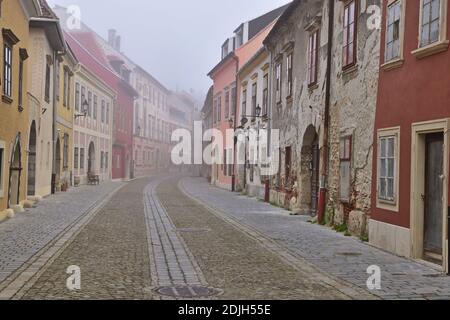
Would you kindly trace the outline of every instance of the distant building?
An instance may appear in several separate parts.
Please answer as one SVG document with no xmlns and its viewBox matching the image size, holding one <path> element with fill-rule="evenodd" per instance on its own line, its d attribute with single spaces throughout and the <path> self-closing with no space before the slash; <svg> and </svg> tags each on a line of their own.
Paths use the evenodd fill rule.
<svg viewBox="0 0 450 320">
<path fill-rule="evenodd" d="M 74 147 L 73 172 L 75 185 L 88 183 L 88 175 L 98 175 L 101 181 L 110 180 L 112 176 L 111 171 L 113 159 L 113 150 L 112 146 L 115 108 L 117 101 L 117 87 L 120 80 L 112 71 L 108 69 L 70 34 L 65 33 L 67 42 L 79 63 L 74 76 L 74 133 L 73 143 Z"/>
</svg>

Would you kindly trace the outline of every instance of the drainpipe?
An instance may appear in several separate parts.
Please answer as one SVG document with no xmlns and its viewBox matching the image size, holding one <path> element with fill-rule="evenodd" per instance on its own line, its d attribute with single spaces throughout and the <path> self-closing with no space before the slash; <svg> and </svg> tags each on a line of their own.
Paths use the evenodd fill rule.
<svg viewBox="0 0 450 320">
<path fill-rule="evenodd" d="M 322 175 L 320 185 L 318 220 L 319 224 L 323 222 L 325 217 L 328 182 L 329 160 L 329 130 L 330 114 L 331 92 L 331 79 L 332 57 L 332 52 L 334 28 L 334 14 L 335 0 L 329 0 L 328 44 L 327 51 L 327 59 L 326 82 L 325 104 L 324 121 L 323 151 L 322 162 Z"/>
<path fill-rule="evenodd" d="M 57 127 L 56 120 L 57 122 L 57 106 L 58 108 L 57 99 L 57 89 L 59 92 L 59 83 L 57 83 L 58 79 L 57 73 L 59 72 L 59 57 L 65 53 L 54 50 L 53 53 L 53 89 L 52 100 L 53 98 L 52 104 L 53 108 L 52 113 L 52 128 L 53 156 L 52 166 L 51 189 L 51 194 L 56 194 L 56 178 L 57 174 L 56 169 L 56 160 L 57 162 L 56 148 L 58 136 Z"/>
<path fill-rule="evenodd" d="M 236 155 L 237 149 L 236 151 L 237 143 L 237 138 L 235 135 L 237 128 L 237 117 L 238 103 L 239 71 L 239 59 L 236 55 L 232 58 L 235 60 L 236 64 L 236 77 L 235 88 L 236 86 L 235 92 L 236 90 L 235 98 L 234 119 L 233 124 L 234 122 L 234 132 L 233 143 L 234 147 L 233 152 L 233 160 L 232 181 L 232 192 L 236 192 Z"/>
</svg>

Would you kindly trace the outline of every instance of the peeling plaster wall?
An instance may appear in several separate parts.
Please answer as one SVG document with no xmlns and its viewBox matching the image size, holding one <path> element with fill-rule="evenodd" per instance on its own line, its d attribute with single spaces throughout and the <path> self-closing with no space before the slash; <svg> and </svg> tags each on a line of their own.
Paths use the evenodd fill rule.
<svg viewBox="0 0 450 320">
<path fill-rule="evenodd" d="M 380 30 L 372 27 L 371 23 L 373 15 L 367 13 L 367 7 L 371 5 L 380 5 L 381 1 L 375 0 L 373 1 L 359 1 L 357 32 L 357 62 L 355 67 L 344 72 L 342 66 L 343 19 L 344 11 L 344 4 L 340 1 L 335 1 L 335 12 L 331 90 L 330 123 L 330 155 L 328 184 L 329 188 L 329 207 L 333 208 L 335 213 L 335 221 L 339 223 L 344 221 L 345 216 L 352 210 L 357 210 L 369 215 L 371 204 L 371 197 L 372 162 L 374 125 L 378 86 L 380 45 Z M 340 137 L 352 136 L 351 183 L 352 193 L 350 203 L 345 204 L 340 201 Z"/>
<path fill-rule="evenodd" d="M 280 142 L 281 154 L 280 177 L 273 177 L 271 184 L 271 202 L 287 207 L 298 213 L 309 211 L 310 208 L 302 208 L 300 202 L 307 202 L 306 198 L 311 197 L 310 183 L 301 183 L 309 177 L 302 175 L 305 164 L 309 165 L 311 159 L 302 159 L 301 154 L 305 133 L 309 126 L 313 126 L 321 142 L 323 135 L 323 122 L 325 101 L 328 16 L 326 1 L 308 0 L 302 2 L 294 11 L 284 24 L 280 26 L 267 42 L 272 57 L 271 64 L 272 83 L 271 104 L 272 128 L 280 130 Z M 307 57 L 309 34 L 305 29 L 315 17 L 319 17 L 320 25 L 320 40 L 318 63 L 318 79 L 316 88 L 308 88 L 307 78 L 308 62 Z M 286 47 L 291 41 L 293 45 L 293 89 L 292 102 L 288 102 L 286 94 L 288 89 L 286 60 L 287 56 Z M 275 68 L 278 61 L 282 61 L 282 95 L 281 104 L 277 106 L 275 87 Z M 285 176 L 285 166 L 286 162 L 285 147 L 292 147 L 290 182 L 284 184 Z M 288 191 L 292 190 L 292 194 Z"/>
</svg>

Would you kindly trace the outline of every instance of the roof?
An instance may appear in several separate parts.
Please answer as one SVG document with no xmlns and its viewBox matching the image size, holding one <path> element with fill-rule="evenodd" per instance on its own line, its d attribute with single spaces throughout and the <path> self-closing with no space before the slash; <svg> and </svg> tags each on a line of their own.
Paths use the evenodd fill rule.
<svg viewBox="0 0 450 320">
<path fill-rule="evenodd" d="M 304 0 L 293 0 L 289 5 L 284 11 L 264 41 L 264 45 L 267 45 L 275 34 L 277 34 L 278 30 L 283 26 L 294 11 L 302 2 Z"/>
<path fill-rule="evenodd" d="M 41 10 L 41 17 L 42 17 L 53 19 L 58 19 L 58 18 L 52 9 L 51 9 L 46 0 L 38 0 L 39 5 Z"/>
<path fill-rule="evenodd" d="M 213 77 L 213 74 L 217 72 L 220 68 L 232 59 L 236 59 L 237 57 L 234 52 L 231 52 L 214 67 L 208 74 L 209 77 Z"/>
<path fill-rule="evenodd" d="M 267 51 L 265 47 L 261 47 L 243 66 L 239 69 L 238 74 L 240 75 L 249 67 L 260 57 L 265 53 L 267 54 Z"/>
<path fill-rule="evenodd" d="M 249 39 L 253 38 L 256 35 L 263 29 L 273 21 L 283 14 L 283 13 L 289 7 L 291 3 L 289 3 L 271 11 L 261 16 L 250 21 L 249 22 L 249 36 L 248 34 Z"/>
<path fill-rule="evenodd" d="M 93 74 L 100 80 L 113 89 L 117 89 L 118 80 L 120 80 L 118 76 L 112 71 L 103 64 L 95 57 L 79 42 L 69 33 L 65 32 L 66 41 L 74 54 L 75 58 Z"/>
</svg>

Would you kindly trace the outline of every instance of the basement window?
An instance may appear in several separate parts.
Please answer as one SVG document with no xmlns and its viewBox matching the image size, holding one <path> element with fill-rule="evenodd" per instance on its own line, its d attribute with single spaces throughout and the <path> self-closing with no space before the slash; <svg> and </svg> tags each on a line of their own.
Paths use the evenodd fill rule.
<svg viewBox="0 0 450 320">
<path fill-rule="evenodd" d="M 351 171 L 352 149 L 352 136 L 347 136 L 340 139 L 340 198 L 342 202 L 349 203 L 351 199 Z"/>
</svg>

